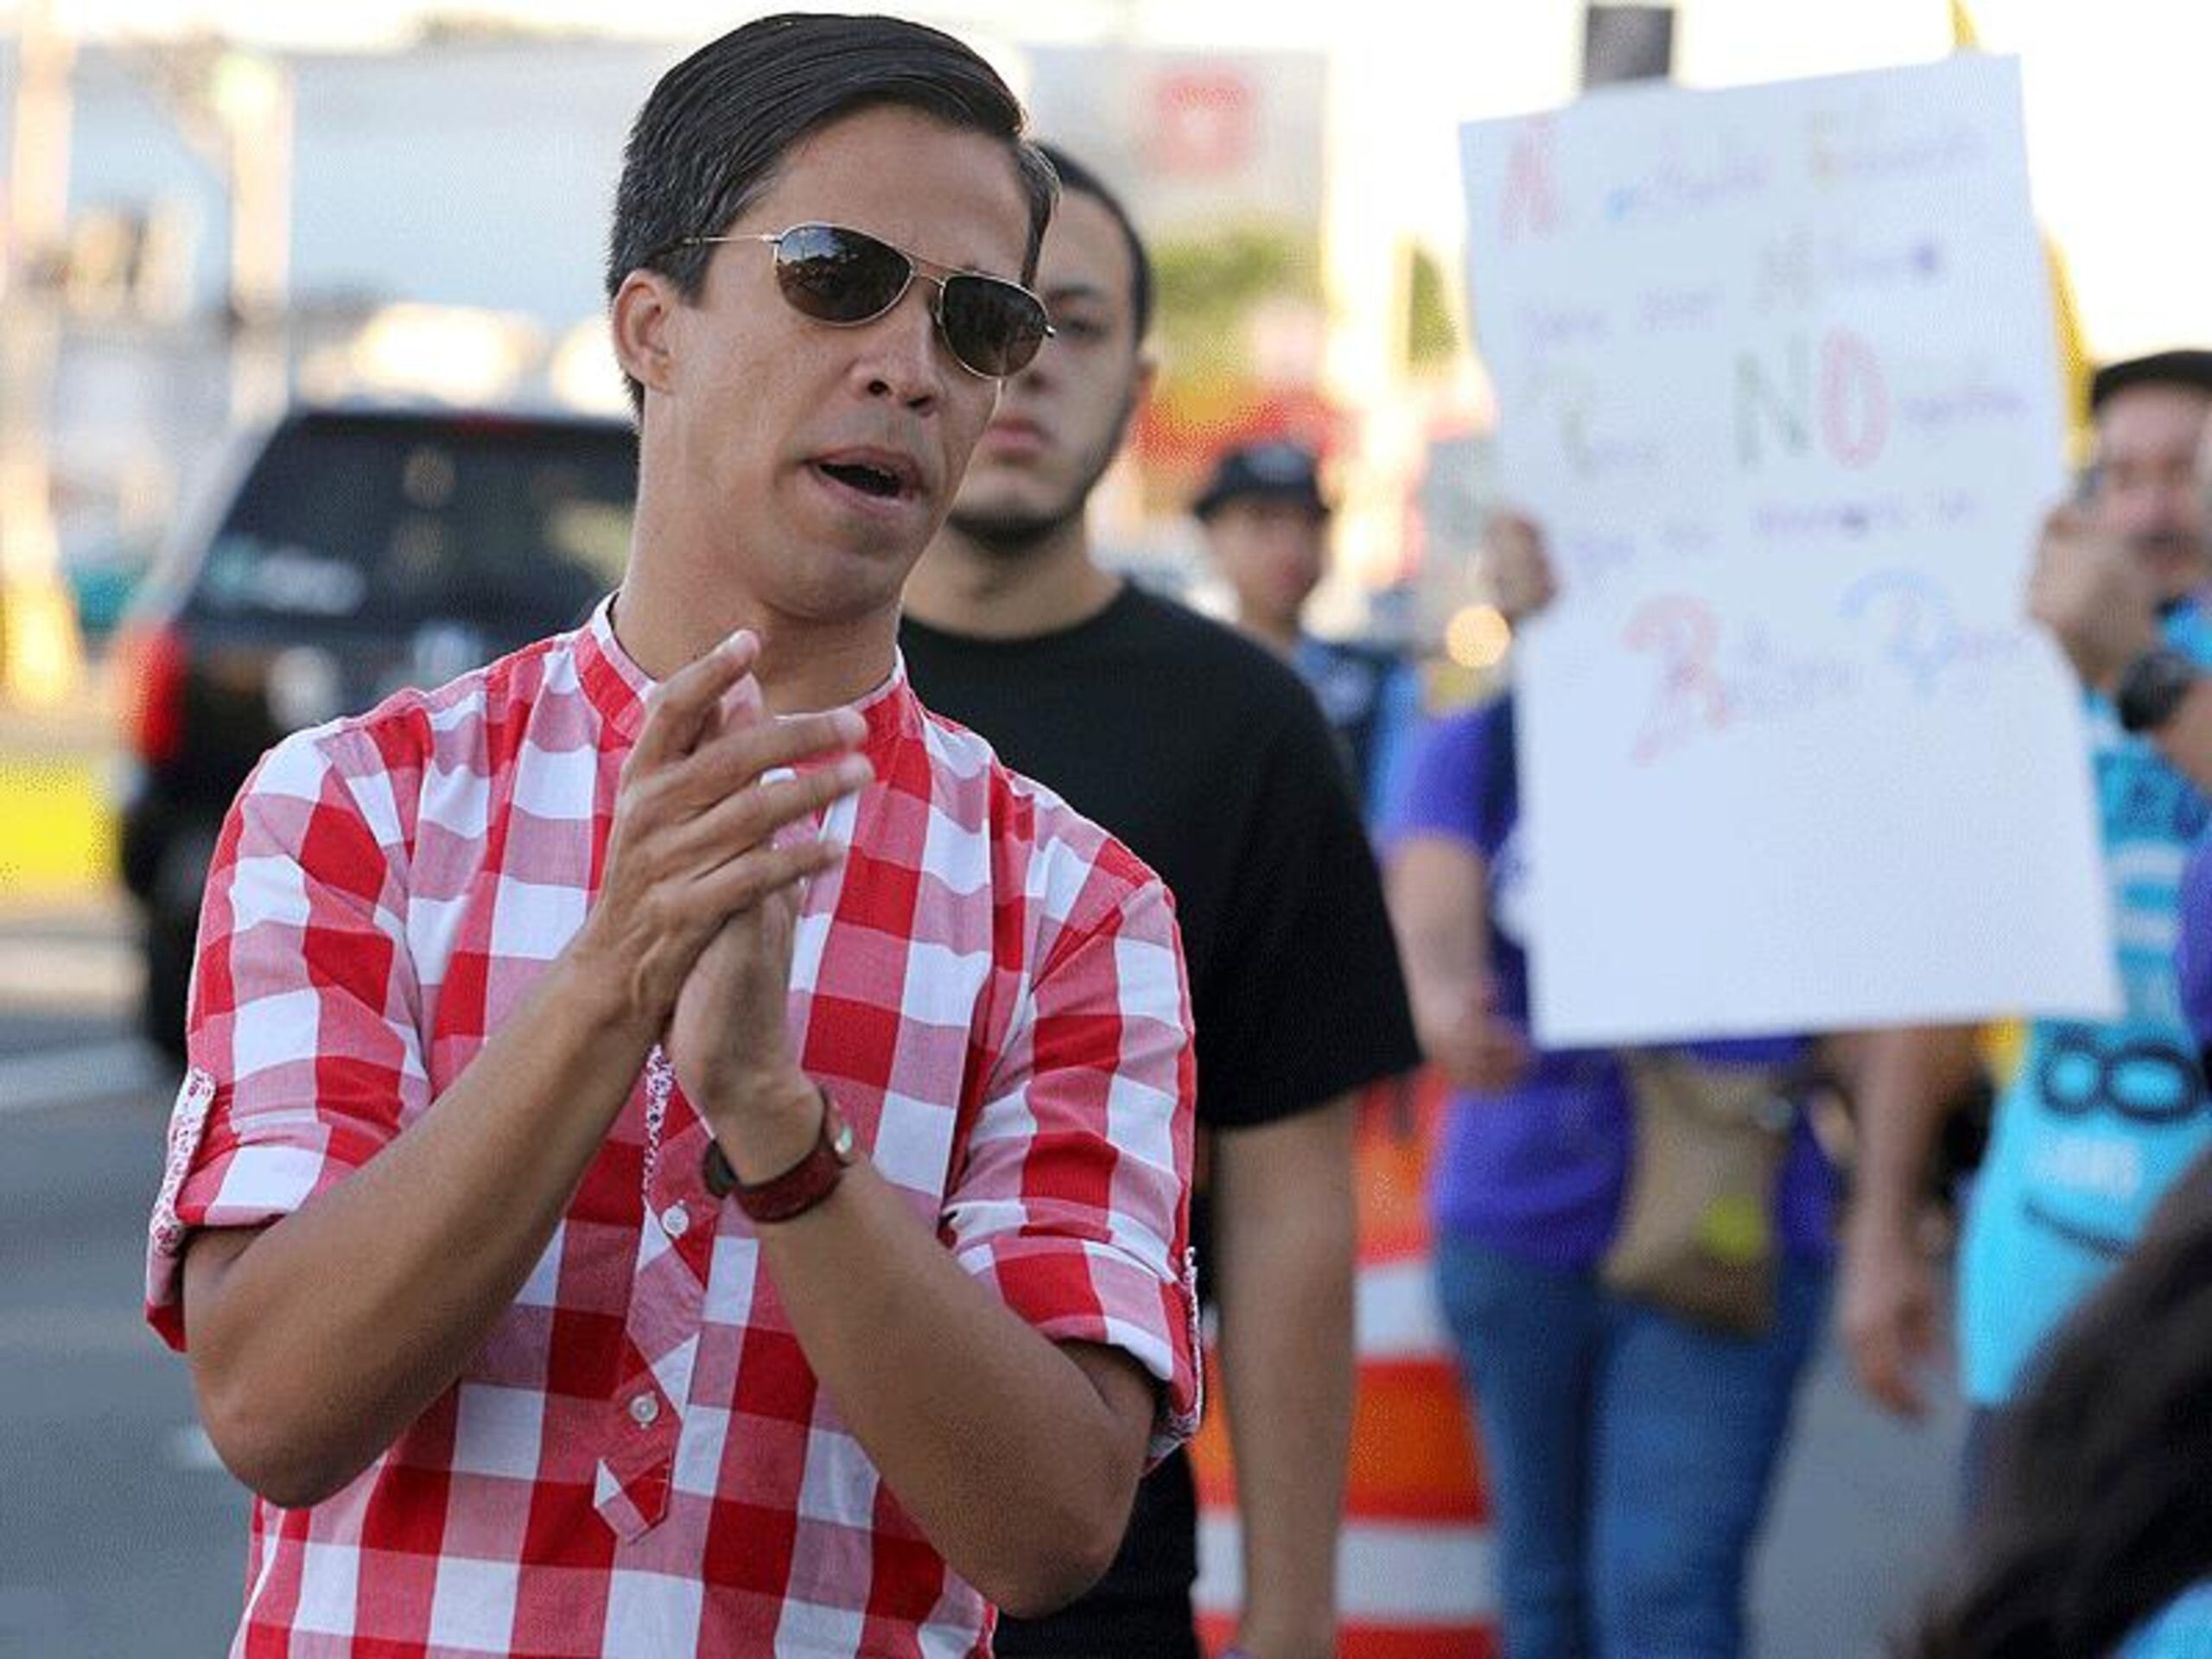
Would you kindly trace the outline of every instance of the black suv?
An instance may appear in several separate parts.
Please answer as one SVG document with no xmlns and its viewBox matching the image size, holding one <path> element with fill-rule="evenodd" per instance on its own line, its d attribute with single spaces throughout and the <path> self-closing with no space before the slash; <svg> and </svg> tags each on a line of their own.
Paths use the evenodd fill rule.
<svg viewBox="0 0 2212 1659">
<path fill-rule="evenodd" d="M 435 684 L 532 639 L 575 626 L 619 580 L 626 556 L 635 485 L 635 437 L 625 423 L 558 416 L 330 408 L 297 410 L 244 444 L 202 526 L 175 542 L 125 623 L 115 659 L 130 760 L 120 814 L 120 874 L 144 914 L 144 1033 L 172 1056 L 181 1056 L 186 995 L 202 890 L 220 821 L 260 753 L 286 733 L 370 706 L 400 686 Z"/>
</svg>

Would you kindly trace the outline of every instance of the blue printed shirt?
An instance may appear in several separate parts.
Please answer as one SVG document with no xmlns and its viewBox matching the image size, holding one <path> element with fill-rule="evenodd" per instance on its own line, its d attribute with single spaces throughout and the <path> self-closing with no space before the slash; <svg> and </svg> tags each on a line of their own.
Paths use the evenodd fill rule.
<svg viewBox="0 0 2212 1659">
<path fill-rule="evenodd" d="M 2126 997 L 2123 1014 L 2108 1023 L 2044 1019 L 2031 1026 L 2020 1071 L 1999 1103 L 1988 1154 L 1976 1184 L 1961 1255 L 1959 1327 L 1967 1395 L 1979 1405 L 1999 1405 L 2013 1394 L 2023 1367 L 2050 1331 L 2126 1251 L 2159 1198 L 2195 1154 L 2212 1141 L 2212 1116 L 2173 966 L 2180 887 L 2190 849 L 2208 819 L 2205 798 L 2145 740 L 2122 732 L 2109 702 L 2092 696 L 2087 702 L 2104 853 L 2112 894 L 2117 965 Z M 2212 620 L 2194 605 L 2175 611 L 2165 625 L 2170 643 L 2212 664 Z"/>
<path fill-rule="evenodd" d="M 2114 1659 L 2212 1659 L 2212 1581 L 2189 1589 L 2133 1634 L 2115 1653 Z"/>
<path fill-rule="evenodd" d="M 1421 682 L 1411 665 L 1377 648 L 1300 635 L 1293 663 L 1313 692 L 1344 749 L 1351 779 L 1371 830 L 1389 822 L 1408 783 L 1413 756 L 1423 720 Z"/>
</svg>

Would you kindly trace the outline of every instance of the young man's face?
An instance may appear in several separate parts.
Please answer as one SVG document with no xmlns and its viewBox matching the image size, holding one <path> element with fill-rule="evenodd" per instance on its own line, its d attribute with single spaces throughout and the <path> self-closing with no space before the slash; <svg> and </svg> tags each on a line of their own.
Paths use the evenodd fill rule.
<svg viewBox="0 0 2212 1659">
<path fill-rule="evenodd" d="M 1281 631 L 1294 631 L 1302 608 L 1324 573 L 1325 520 L 1305 501 L 1249 495 L 1230 499 L 1217 509 L 1205 524 L 1205 543 L 1220 571 L 1236 593 L 1240 618 Z"/>
<path fill-rule="evenodd" d="M 738 240 L 715 248 L 701 293 L 664 315 L 659 381 L 645 377 L 648 469 L 641 487 L 656 491 L 690 543 L 718 550 L 719 569 L 763 609 L 815 621 L 842 620 L 895 607 L 905 576 L 939 525 L 998 396 L 999 382 L 973 373 L 953 356 L 932 319 L 938 289 L 918 274 L 888 313 L 868 323 L 838 327 L 802 315 L 779 295 L 770 244 Z M 1029 213 L 1013 156 L 1003 143 L 894 105 L 865 109 L 821 130 L 787 153 L 770 188 L 725 231 L 737 238 L 816 221 L 853 228 L 942 265 L 1020 280 Z"/>
<path fill-rule="evenodd" d="M 1027 369 L 1010 380 L 974 454 L 952 514 L 952 524 L 985 545 L 1016 550 L 1081 514 L 1089 495 L 1120 448 L 1128 418 L 1149 378 L 1149 365 L 1141 356 L 1132 308 L 1133 265 L 1128 246 L 1116 220 L 1095 198 L 1078 191 L 1065 192 L 1042 246 L 1037 285 L 1051 313 L 1056 332 Z"/>
<path fill-rule="evenodd" d="M 2164 600 L 2178 599 L 2202 586 L 2212 574 L 2208 560 L 2206 509 L 2198 460 L 2212 399 L 2190 387 L 2151 383 L 2117 391 L 2105 401 L 2096 417 L 2098 466 L 2090 508 L 2100 527 L 2122 537 L 2143 562 Z"/>
</svg>

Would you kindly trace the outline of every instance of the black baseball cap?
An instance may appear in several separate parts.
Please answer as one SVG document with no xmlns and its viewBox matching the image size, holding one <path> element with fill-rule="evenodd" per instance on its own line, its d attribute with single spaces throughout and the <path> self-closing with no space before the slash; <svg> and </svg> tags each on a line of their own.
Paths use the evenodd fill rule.
<svg viewBox="0 0 2212 1659">
<path fill-rule="evenodd" d="M 2198 391 L 2212 397 L 2212 349 L 2176 348 L 2110 363 L 2097 369 L 2093 376 L 2089 393 L 2089 410 L 2094 414 L 2108 398 L 2120 391 L 2139 385 L 2168 385 Z"/>
<path fill-rule="evenodd" d="M 1193 503 L 1192 511 L 1203 522 L 1234 499 L 1255 499 L 1295 503 L 1309 509 L 1317 518 L 1328 516 L 1332 507 L 1320 489 L 1317 456 L 1313 450 L 1291 441 L 1272 441 L 1233 448 L 1219 456 L 1207 485 Z"/>
</svg>

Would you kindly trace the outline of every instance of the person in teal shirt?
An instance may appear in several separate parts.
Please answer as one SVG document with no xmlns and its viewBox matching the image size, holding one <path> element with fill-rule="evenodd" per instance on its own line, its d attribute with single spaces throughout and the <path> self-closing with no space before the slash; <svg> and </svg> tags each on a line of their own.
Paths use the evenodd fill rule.
<svg viewBox="0 0 2212 1659">
<path fill-rule="evenodd" d="M 1958 1334 L 1964 1389 L 1973 1408 L 1962 1484 L 1969 1510 L 1980 1502 L 1991 1427 L 2048 1336 L 2127 1252 L 2160 1197 L 2212 1137 L 2212 1112 L 2172 967 L 2179 886 L 2188 851 L 2207 823 L 2206 797 L 2168 752 L 2161 726 L 2212 651 L 2212 623 L 2199 598 L 2211 573 L 2198 452 L 2212 409 L 2212 352 L 2177 351 L 2107 366 L 2092 383 L 2098 454 L 2082 505 L 2058 515 L 2040 556 L 2031 603 L 2081 671 L 2125 1007 L 2111 1020 L 2040 1020 L 2031 1027 L 2021 1066 L 1997 1106 L 1988 1153 L 1972 1191 L 1960 1262 Z M 1917 1403 L 1912 1370 L 1932 1332 L 1933 1288 L 1910 1230 L 1942 1101 L 1930 1084 L 1937 1067 L 1911 1065 L 1909 1051 L 1936 1033 L 1884 1033 L 1860 1102 L 1864 1144 L 1845 1256 L 1843 1326 L 1862 1381 L 1877 1398 L 1903 1410 Z M 2128 620 L 2123 650 L 2084 654 L 2067 595 L 2072 548 L 2092 542 L 2101 547 L 2131 602 L 2103 605 L 2101 626 Z"/>
<path fill-rule="evenodd" d="M 1960 1333 L 1966 1393 L 1978 1407 L 1998 1407 L 2013 1395 L 2022 1370 L 2054 1325 L 2127 1252 L 2155 1204 L 2195 1154 L 2212 1142 L 2212 1122 L 2196 1050 L 2182 1016 L 2173 961 L 2182 868 L 2209 816 L 2205 797 L 2163 757 L 2145 734 L 2126 730 L 2113 702 L 2092 691 L 2086 699 L 2125 1012 L 2109 1021 L 2041 1020 L 2031 1025 L 2022 1065 L 1994 1114 L 1991 1143 L 1972 1198 L 1961 1259 Z M 2162 627 L 2166 645 L 2197 664 L 2212 663 L 2212 620 L 2191 601 L 2171 606 Z"/>
<path fill-rule="evenodd" d="M 2100 1656 L 2122 1659 L 2209 1659 L 2212 1648 L 2212 1418 L 2205 1409 L 2212 1393 L 2212 1153 L 2204 1154 L 2171 1185 L 2124 1262 L 2063 1323 L 2024 1375 L 1994 1444 L 1989 1498 L 1904 1652 L 1910 1659 Z"/>
</svg>

